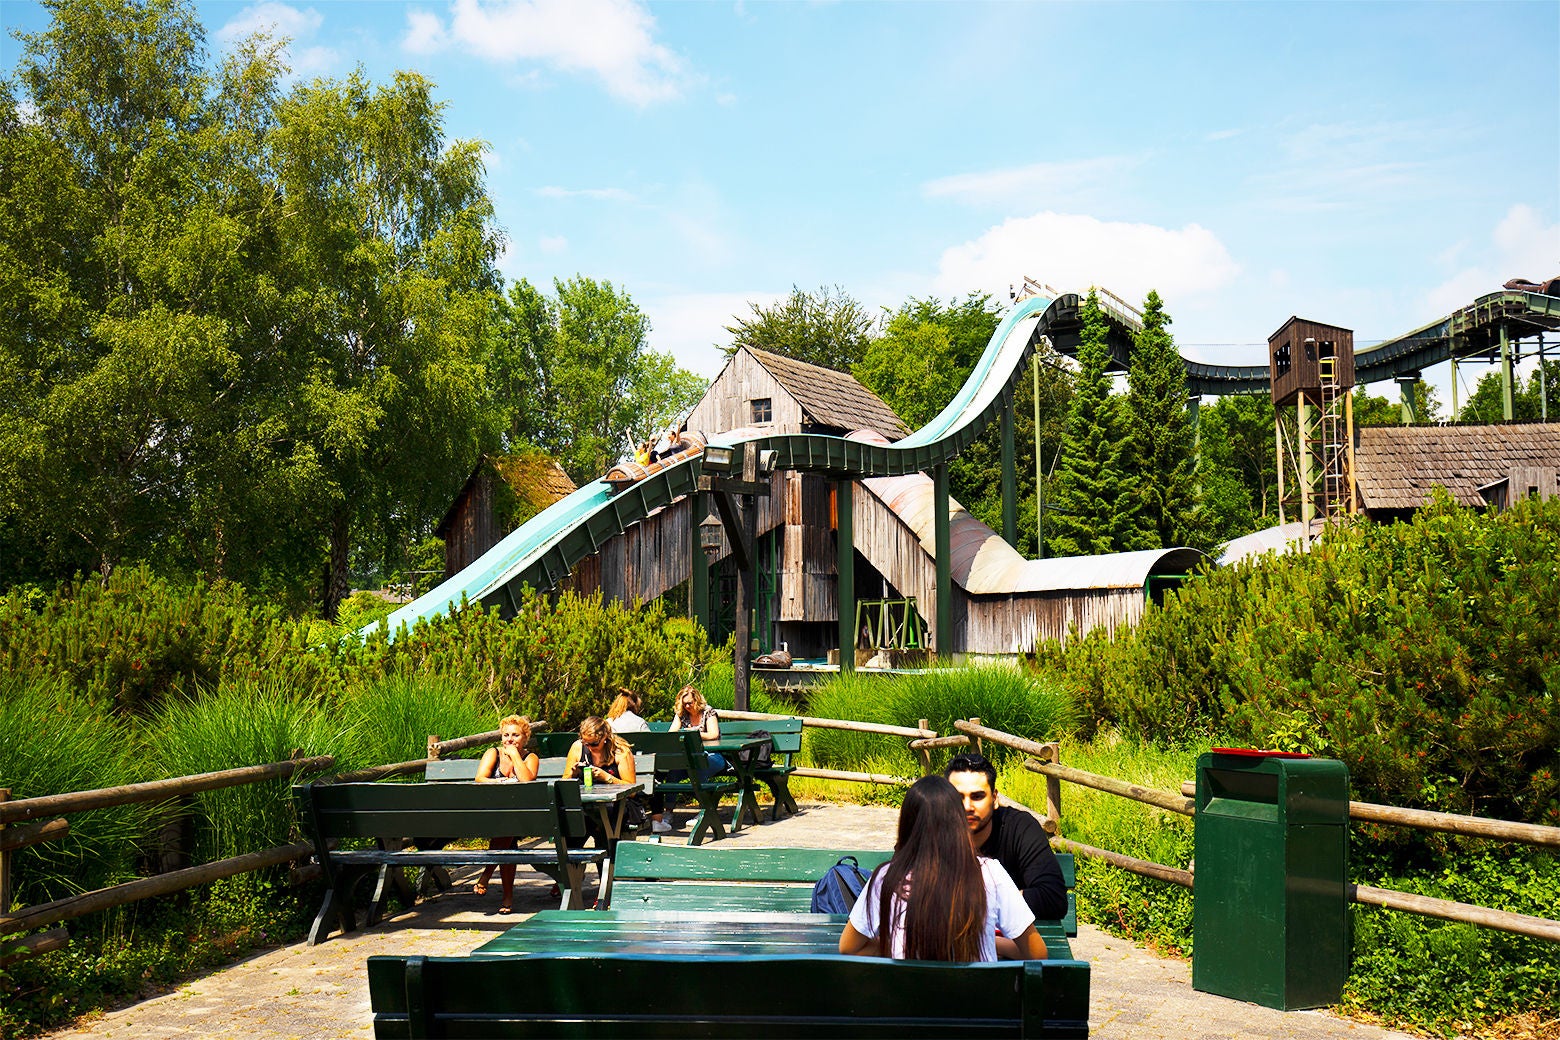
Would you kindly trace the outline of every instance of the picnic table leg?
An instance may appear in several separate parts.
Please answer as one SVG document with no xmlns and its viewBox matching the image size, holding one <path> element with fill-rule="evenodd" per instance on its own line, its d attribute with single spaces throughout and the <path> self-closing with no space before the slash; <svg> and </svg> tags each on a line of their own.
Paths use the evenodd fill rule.
<svg viewBox="0 0 1560 1040">
<path fill-rule="evenodd" d="M 774 800 L 771 812 L 771 821 L 777 820 L 782 809 L 788 814 L 795 814 L 800 810 L 789 790 L 787 776 L 781 773 L 766 779 Z"/>
<path fill-rule="evenodd" d="M 597 901 L 598 907 L 610 907 L 611 891 L 617 842 L 621 839 L 622 826 L 626 816 L 627 802 L 617 802 L 614 815 L 612 807 L 603 805 L 598 807 L 601 823 L 607 838 L 606 854 L 598 866 L 598 892 Z"/>
<path fill-rule="evenodd" d="M 698 795 L 700 812 L 695 822 L 688 844 L 693 847 L 700 844 L 706 831 L 712 831 L 715 839 L 720 840 L 726 836 L 725 828 L 720 819 L 718 809 L 718 797 L 702 791 Z"/>
</svg>

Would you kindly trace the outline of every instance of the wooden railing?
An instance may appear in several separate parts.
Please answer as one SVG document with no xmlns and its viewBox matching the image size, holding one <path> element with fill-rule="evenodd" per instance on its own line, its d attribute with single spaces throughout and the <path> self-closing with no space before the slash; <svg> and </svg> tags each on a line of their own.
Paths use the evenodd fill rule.
<svg viewBox="0 0 1560 1040">
<path fill-rule="evenodd" d="M 964 733 L 1030 754 L 1023 768 L 1048 777 L 1047 830 L 1060 824 L 1060 797 L 1049 794 L 1049 783 L 1066 781 L 1136 801 L 1180 815 L 1195 816 L 1195 801 L 1185 785 L 1175 794 L 1060 765 L 1056 744 L 1043 745 L 962 719 L 953 725 Z M 1449 900 L 1352 883 L 1345 886 L 1348 898 L 1355 902 L 1560 942 L 1560 921 Z M 1350 801 L 1350 819 L 1534 844 L 1543 847 L 1560 847 L 1560 828 Z M 1193 888 L 1195 872 L 1130 857 L 1056 837 L 1052 843 L 1066 851 L 1101 859 L 1125 870 Z"/>
</svg>

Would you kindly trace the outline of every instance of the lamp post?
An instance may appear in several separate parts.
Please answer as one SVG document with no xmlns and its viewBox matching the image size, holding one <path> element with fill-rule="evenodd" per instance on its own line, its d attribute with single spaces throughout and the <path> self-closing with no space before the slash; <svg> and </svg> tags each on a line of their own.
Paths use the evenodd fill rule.
<svg viewBox="0 0 1560 1040">
<path fill-rule="evenodd" d="M 736 710 L 745 711 L 749 708 L 751 641 L 751 624 L 756 588 L 756 497 L 769 494 L 768 478 L 775 468 L 776 454 L 771 450 L 759 450 L 755 443 L 734 445 L 710 444 L 705 449 L 699 488 L 713 494 L 718 520 L 712 514 L 700 523 L 700 547 L 713 556 L 721 547 L 720 531 L 723 527 L 738 569 L 738 591 L 735 622 L 734 701 Z"/>
</svg>

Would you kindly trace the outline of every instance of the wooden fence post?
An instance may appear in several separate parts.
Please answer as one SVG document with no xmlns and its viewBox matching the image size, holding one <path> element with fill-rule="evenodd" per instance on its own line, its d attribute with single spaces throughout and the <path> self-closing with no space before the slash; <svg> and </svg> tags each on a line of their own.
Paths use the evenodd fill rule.
<svg viewBox="0 0 1560 1040">
<path fill-rule="evenodd" d="M 983 755 L 983 746 L 981 737 L 978 735 L 972 735 L 975 751 Z M 981 725 L 981 721 L 979 717 L 973 717 L 968 720 L 973 724 L 977 726 Z"/>
<path fill-rule="evenodd" d="M 1055 836 L 1059 833 L 1061 806 L 1061 781 L 1058 777 L 1046 775 L 1046 817 L 1044 828 L 1050 836 Z M 1049 759 L 1052 764 L 1059 764 L 1059 743 L 1051 742 L 1043 746 L 1049 753 Z"/>
<path fill-rule="evenodd" d="M 9 849 L 0 849 L 0 915 L 9 913 L 11 905 L 11 853 Z M 7 788 L 0 788 L 0 803 L 10 800 L 11 790 Z M 0 821 L 0 835 L 4 834 L 6 826 L 5 821 Z"/>
<path fill-rule="evenodd" d="M 439 759 L 440 755 L 440 737 L 436 734 L 430 734 L 427 739 L 426 752 L 426 758 L 431 761 L 435 761 Z"/>
<path fill-rule="evenodd" d="M 932 775 L 933 769 L 930 749 L 923 747 L 916 750 L 920 758 L 924 776 Z M 922 730 L 928 729 L 929 724 L 927 719 L 923 718 L 918 720 L 918 728 Z"/>
</svg>

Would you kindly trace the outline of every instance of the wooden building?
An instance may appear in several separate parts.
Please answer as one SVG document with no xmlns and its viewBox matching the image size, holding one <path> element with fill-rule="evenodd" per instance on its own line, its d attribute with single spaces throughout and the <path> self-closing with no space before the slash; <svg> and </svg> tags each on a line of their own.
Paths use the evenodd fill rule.
<svg viewBox="0 0 1560 1040">
<path fill-rule="evenodd" d="M 1355 383 L 1355 362 L 1352 330 L 1292 316 L 1268 338 L 1272 400 L 1275 405 L 1293 404 L 1301 393 L 1314 403 L 1318 399 L 1324 384 L 1321 362 L 1326 358 L 1336 358 L 1331 384 L 1348 389 Z"/>
<path fill-rule="evenodd" d="M 1475 508 L 1509 504 L 1511 488 L 1518 488 L 1517 494 L 1554 495 L 1555 472 L 1560 469 L 1560 422 L 1517 422 L 1494 424 L 1461 424 L 1365 427 L 1358 430 L 1355 452 L 1355 481 L 1361 511 L 1374 520 L 1404 519 L 1428 502 L 1434 486 L 1442 486 L 1458 503 Z"/>
<path fill-rule="evenodd" d="M 542 452 L 535 450 L 500 456 L 484 456 L 474 468 L 434 532 L 445 542 L 445 578 L 451 577 L 477 560 L 520 523 L 576 490 L 575 485 L 554 459 Z"/>
</svg>

